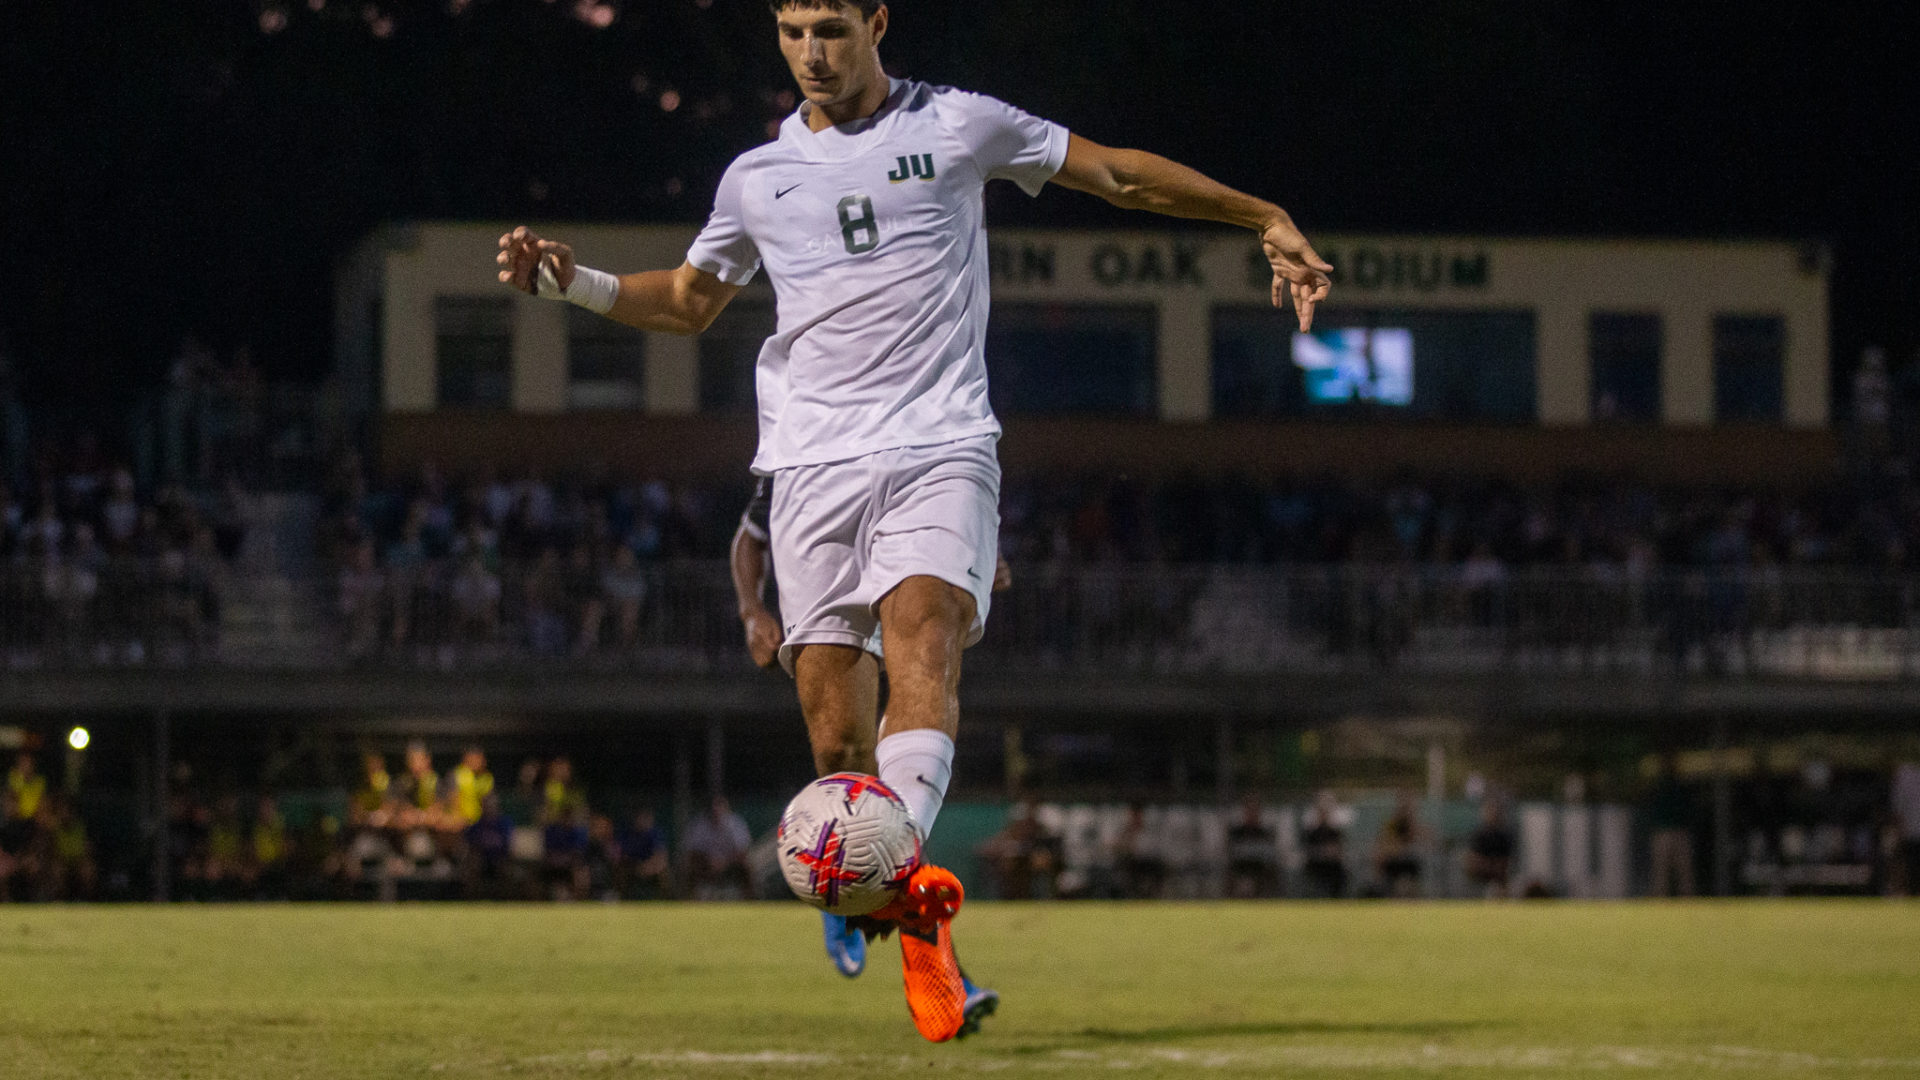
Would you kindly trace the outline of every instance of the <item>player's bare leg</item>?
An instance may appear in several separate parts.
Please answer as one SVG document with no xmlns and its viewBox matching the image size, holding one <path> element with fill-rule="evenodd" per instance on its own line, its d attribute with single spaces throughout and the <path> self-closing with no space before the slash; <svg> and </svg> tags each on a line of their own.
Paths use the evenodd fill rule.
<svg viewBox="0 0 1920 1080">
<path fill-rule="evenodd" d="M 878 706 L 878 665 L 874 656 L 862 649 L 828 644 L 800 645 L 793 659 L 795 679 L 818 776 L 841 772 L 876 774 L 874 721 Z M 865 967 L 867 938 L 864 928 L 846 918 L 822 912 L 825 948 L 837 971 L 850 978 L 859 976 Z"/>
<path fill-rule="evenodd" d="M 861 648 L 829 644 L 811 644 L 798 647 L 793 661 L 796 685 L 818 776 L 845 771 L 877 774 L 874 718 L 878 711 L 878 667 L 875 657 Z"/>
<path fill-rule="evenodd" d="M 889 701 L 876 752 L 882 779 L 908 803 L 924 833 L 929 830 L 942 804 L 950 775 L 959 716 L 958 693 L 962 654 L 977 606 L 969 593 L 934 576 L 912 576 L 893 588 L 879 604 L 884 647 L 888 658 Z M 923 864 L 897 903 L 907 996 L 916 1027 L 925 1038 L 937 1042 L 967 1035 L 997 1006 L 998 994 L 972 986 L 961 970 L 952 945 L 949 923 L 963 899 L 960 881 L 945 869 Z"/>
<path fill-rule="evenodd" d="M 889 704 L 882 726 L 883 737 L 920 729 L 939 731 L 951 739 L 957 736 L 959 716 L 958 694 L 963 648 L 977 609 L 970 593 L 938 578 L 921 575 L 906 578 L 880 601 L 879 609 L 884 648 L 888 658 Z"/>
</svg>

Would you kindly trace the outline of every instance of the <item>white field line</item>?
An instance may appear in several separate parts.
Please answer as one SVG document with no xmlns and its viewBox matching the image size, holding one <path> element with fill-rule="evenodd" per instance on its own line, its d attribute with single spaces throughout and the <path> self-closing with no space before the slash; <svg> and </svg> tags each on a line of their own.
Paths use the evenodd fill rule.
<svg viewBox="0 0 1920 1080">
<path fill-rule="evenodd" d="M 432 1072 L 512 1072 L 558 1068 L 605 1070 L 650 1066 L 758 1067 L 773 1072 L 827 1067 L 875 1072 L 884 1069 L 936 1067 L 970 1072 L 1039 1071 L 1184 1067 L 1200 1071 L 1225 1069 L 1306 1068 L 1353 1071 L 1450 1070 L 1511 1070 L 1529 1072 L 1637 1071 L 1684 1068 L 1745 1073 L 1790 1073 L 1811 1069 L 1920 1075 L 1920 1058 L 1849 1058 L 1731 1046 L 1694 1050 L 1636 1047 L 1445 1047 L 1431 1044 L 1409 1048 L 1310 1046 L 1231 1050 L 1145 1047 L 1122 1052 L 1063 1048 L 1048 1054 L 993 1057 L 957 1056 L 936 1064 L 917 1057 L 782 1051 L 716 1052 L 695 1050 L 644 1052 L 598 1050 L 487 1062 L 433 1064 Z"/>
</svg>

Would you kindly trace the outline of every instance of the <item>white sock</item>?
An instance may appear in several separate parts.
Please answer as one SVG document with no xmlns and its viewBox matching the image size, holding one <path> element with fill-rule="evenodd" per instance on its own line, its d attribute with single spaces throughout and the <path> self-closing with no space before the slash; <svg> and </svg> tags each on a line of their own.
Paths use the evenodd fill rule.
<svg viewBox="0 0 1920 1080">
<path fill-rule="evenodd" d="M 955 748 L 953 740 L 942 732 L 934 729 L 915 729 L 892 734 L 881 739 L 876 748 L 879 776 L 909 807 L 923 840 L 928 836 L 942 805 L 951 776 Z"/>
</svg>

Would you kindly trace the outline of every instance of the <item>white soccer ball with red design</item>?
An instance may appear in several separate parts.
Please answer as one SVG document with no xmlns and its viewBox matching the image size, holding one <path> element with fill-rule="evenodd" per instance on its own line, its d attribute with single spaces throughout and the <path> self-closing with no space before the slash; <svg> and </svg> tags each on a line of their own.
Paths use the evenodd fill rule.
<svg viewBox="0 0 1920 1080">
<path fill-rule="evenodd" d="M 907 805 L 874 775 L 836 772 L 804 787 L 788 804 L 779 824 L 778 846 L 781 869 L 788 884 L 799 898 L 834 915 L 862 916 L 883 907 L 894 898 L 921 861 L 919 833 Z"/>
</svg>

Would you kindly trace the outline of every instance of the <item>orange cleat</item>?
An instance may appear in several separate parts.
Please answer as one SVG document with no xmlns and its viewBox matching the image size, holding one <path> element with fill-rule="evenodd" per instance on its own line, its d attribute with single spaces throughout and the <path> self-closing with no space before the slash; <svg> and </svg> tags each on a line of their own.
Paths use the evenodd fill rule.
<svg viewBox="0 0 1920 1080">
<path fill-rule="evenodd" d="M 967 989 L 951 943 L 950 922 L 960 908 L 965 892 L 956 876 L 942 868 L 924 864 L 915 870 L 897 899 L 874 915 L 895 922 L 900 930 L 906 998 L 917 1031 L 930 1042 L 945 1042 L 958 1036 L 966 1024 Z"/>
</svg>

